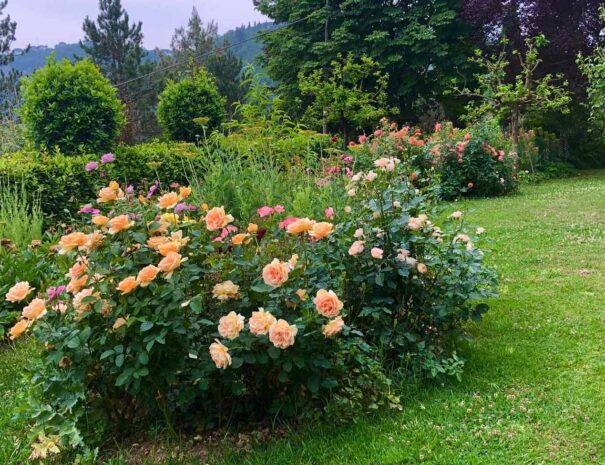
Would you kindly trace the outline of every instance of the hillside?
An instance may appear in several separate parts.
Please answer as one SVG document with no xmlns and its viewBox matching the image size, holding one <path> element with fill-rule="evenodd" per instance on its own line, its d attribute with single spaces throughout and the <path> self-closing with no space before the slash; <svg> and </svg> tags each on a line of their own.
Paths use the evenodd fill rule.
<svg viewBox="0 0 605 465">
<path fill-rule="evenodd" d="M 44 45 L 32 46 L 27 53 L 23 53 L 23 49 L 15 49 L 15 61 L 7 66 L 0 67 L 0 70 L 7 72 L 13 69 L 17 70 L 26 75 L 31 73 L 45 64 L 48 57 L 54 52 L 59 60 L 66 58 L 72 59 L 86 55 L 77 43 L 69 44 L 65 43 L 60 43 L 55 46 L 51 47 Z M 273 29 L 274 25 L 268 22 L 244 25 L 225 33 L 217 39 L 220 44 L 226 41 L 230 44 L 237 44 L 255 36 L 258 32 Z M 259 40 L 251 40 L 240 45 L 235 45 L 232 49 L 234 54 L 242 60 L 245 64 L 250 63 L 262 52 L 262 46 Z M 153 50 L 148 50 L 148 57 L 151 61 L 155 61 L 157 57 L 157 51 Z"/>
</svg>

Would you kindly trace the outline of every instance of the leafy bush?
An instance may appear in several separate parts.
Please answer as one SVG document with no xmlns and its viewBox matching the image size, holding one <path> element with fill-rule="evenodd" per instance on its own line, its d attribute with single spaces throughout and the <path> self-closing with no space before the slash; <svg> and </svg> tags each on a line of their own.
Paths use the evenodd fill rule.
<svg viewBox="0 0 605 465">
<path fill-rule="evenodd" d="M 43 219 L 38 198 L 34 198 L 30 205 L 25 185 L 23 183 L 19 184 L 6 180 L 0 180 L 0 240 L 9 241 L 3 245 L 6 247 L 13 245 L 17 247 L 25 247 L 34 240 L 40 240 L 42 236 L 42 231 Z"/>
<path fill-rule="evenodd" d="M 48 61 L 47 65 L 23 80 L 22 88 L 23 104 L 20 113 L 28 132 L 28 136 L 37 147 L 52 150 L 58 149 L 67 154 L 94 152 L 109 149 L 116 138 L 125 122 L 123 111 L 123 105 L 117 97 L 116 90 L 93 63 L 87 60 L 78 61 L 74 65 L 66 59 L 58 63 L 53 55 Z"/>
<path fill-rule="evenodd" d="M 158 118 L 167 135 L 173 140 L 189 142 L 194 142 L 203 135 L 205 129 L 212 130 L 219 127 L 225 116 L 225 99 L 219 93 L 213 78 L 206 70 L 202 68 L 194 72 L 192 76 L 177 82 L 170 82 L 160 96 L 158 107 Z"/>
<path fill-rule="evenodd" d="M 431 222 L 440 219 L 432 188 L 419 193 L 411 181 L 409 159 L 361 159 L 359 164 L 376 168 L 350 179 L 343 170 L 323 180 L 315 189 L 348 189 L 347 206 L 325 210 L 328 221 L 293 218 L 280 206 L 259 208 L 254 223 L 238 222 L 221 207 L 199 209 L 190 203 L 190 189 L 185 187 L 157 198 L 139 198 L 114 181 L 97 193 L 99 214 L 92 218 L 92 224 L 63 236 L 58 244 L 59 256 L 70 263 L 61 270 L 70 276 L 69 282 L 57 280 L 51 296 L 22 284 L 8 291 L 8 298 L 27 304 L 21 321 L 11 331 L 12 338 L 31 330 L 46 349 L 33 381 L 41 390 L 35 417 L 36 450 L 42 450 L 47 437 L 64 446 L 82 443 L 82 438 L 113 423 L 132 423 L 152 415 L 180 419 L 180 425 L 193 424 L 217 425 L 227 419 L 266 417 L 267 413 L 303 416 L 312 410 L 305 408 L 337 394 L 339 404 L 358 409 L 364 404 L 364 390 L 387 384 L 383 362 L 457 374 L 456 342 L 463 334 L 462 325 L 470 317 L 478 318 L 487 308 L 479 301 L 493 294 L 493 274 L 482 265 L 482 253 L 474 246 L 479 239 L 465 230 L 461 211 L 446 219 L 440 229 Z M 382 401 L 396 406 L 397 400 L 390 397 Z"/>
</svg>

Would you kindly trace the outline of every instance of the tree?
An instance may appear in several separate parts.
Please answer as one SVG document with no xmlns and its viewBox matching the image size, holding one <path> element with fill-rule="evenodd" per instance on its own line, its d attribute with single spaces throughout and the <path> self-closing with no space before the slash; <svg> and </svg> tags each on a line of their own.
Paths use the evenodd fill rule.
<svg viewBox="0 0 605 465">
<path fill-rule="evenodd" d="M 380 118 L 391 114 L 395 111 L 387 108 L 387 97 L 386 90 L 389 76 L 380 72 L 377 63 L 365 56 L 356 61 L 351 53 L 345 58 L 340 56 L 331 63 L 330 69 L 312 71 L 308 76 L 301 72 L 299 79 L 302 96 L 311 98 L 304 116 L 305 121 L 312 127 L 321 127 L 322 122 L 338 128 L 342 134 L 346 145 L 351 129 L 360 130 L 371 125 L 375 125 Z"/>
<path fill-rule="evenodd" d="M 10 14 L 3 18 L 4 10 L 8 4 L 8 0 L 0 0 L 0 25 L 0 65 L 6 65 L 12 62 L 14 57 L 14 53 L 11 49 L 11 46 L 16 37 L 15 35 L 17 26 L 17 23 L 11 19 Z"/>
<path fill-rule="evenodd" d="M 215 42 L 218 35 L 218 26 L 214 21 L 204 24 L 196 8 L 194 7 L 186 29 L 183 27 L 176 29 L 171 42 L 172 56 L 176 62 L 183 63 L 191 69 L 196 69 L 205 64 L 214 47 Z"/>
<path fill-rule="evenodd" d="M 116 94 L 116 90 L 91 61 L 85 60 L 72 64 L 67 60 L 58 63 L 53 55 L 49 59 L 47 65 L 23 80 L 22 87 L 23 103 L 20 113 L 31 141 L 39 148 L 52 150 L 58 147 L 64 154 L 93 153 L 110 149 L 124 123 L 123 106 Z"/>
<path fill-rule="evenodd" d="M 214 79 L 203 67 L 194 72 L 192 76 L 183 79 L 177 82 L 170 81 L 160 96 L 158 108 L 158 118 L 167 135 L 173 140 L 195 142 L 203 130 L 202 126 L 211 130 L 217 128 L 223 121 L 225 114 L 225 100 L 218 92 Z"/>
<path fill-rule="evenodd" d="M 246 85 L 241 81 L 242 69 L 242 61 L 229 50 L 229 42 L 224 42 L 221 50 L 216 50 L 208 59 L 206 65 L 207 69 L 215 78 L 219 93 L 226 98 L 226 108 L 228 113 L 232 114 L 233 105 L 243 99 L 246 93 Z"/>
<path fill-rule="evenodd" d="M 411 108 L 418 97 L 444 99 L 443 93 L 454 74 L 469 69 L 466 57 L 472 50 L 468 36 L 470 29 L 457 17 L 458 0 L 426 0 L 377 2 L 373 0 L 310 0 L 295 2 L 288 0 L 256 0 L 258 9 L 279 24 L 292 24 L 262 37 L 266 50 L 262 62 L 270 77 L 279 82 L 284 96 L 291 106 L 298 102 L 300 110 L 304 111 L 307 101 L 299 99 L 298 77 L 301 71 L 306 74 L 319 69 L 328 69 L 339 53 L 345 55 L 367 56 L 380 65 L 381 71 L 389 75 L 388 88 L 389 104 L 399 108 L 406 118 L 411 115 Z"/>
<path fill-rule="evenodd" d="M 471 60 L 482 70 L 474 76 L 478 84 L 474 90 L 464 87 L 453 86 L 454 93 L 472 99 L 467 107 L 467 119 L 476 120 L 487 114 L 491 114 L 504 121 L 510 122 L 513 151 L 516 155 L 518 146 L 520 129 L 523 125 L 525 115 L 531 111 L 559 110 L 566 111 L 571 100 L 567 89 L 568 85 L 561 75 L 555 76 L 549 74 L 539 77 L 537 72 L 542 62 L 539 56 L 539 49 L 548 43 L 544 35 L 525 39 L 525 53 L 512 50 L 511 55 L 517 57 L 520 71 L 511 81 L 507 80 L 507 71 L 510 67 L 508 46 L 508 40 L 502 39 L 502 51 L 497 55 L 485 56 L 480 50 L 476 50 L 476 56 Z"/>
<path fill-rule="evenodd" d="M 143 81 L 136 78 L 150 70 L 151 65 L 142 63 L 146 53 L 142 45 L 143 35 L 141 22 L 131 24 L 128 13 L 122 7 L 121 0 L 99 0 L 100 13 L 95 21 L 86 16 L 83 25 L 85 36 L 84 40 L 79 43 L 82 48 L 100 68 L 103 73 L 118 89 L 118 95 L 126 105 L 126 112 L 129 123 L 124 134 L 124 138 L 132 143 L 140 132 L 140 124 L 145 114 L 149 117 L 147 109 L 149 105 L 148 99 L 154 97 L 149 95 Z"/>
</svg>

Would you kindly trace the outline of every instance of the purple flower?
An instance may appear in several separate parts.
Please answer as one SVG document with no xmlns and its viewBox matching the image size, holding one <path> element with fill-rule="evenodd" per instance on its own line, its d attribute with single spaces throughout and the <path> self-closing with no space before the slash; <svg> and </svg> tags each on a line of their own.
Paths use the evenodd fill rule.
<svg viewBox="0 0 605 465">
<path fill-rule="evenodd" d="M 128 194 L 132 194 L 134 193 L 134 189 L 133 185 L 129 185 L 126 189 L 126 193 Z"/>
<path fill-rule="evenodd" d="M 91 161 L 85 165 L 85 170 L 88 172 L 97 170 L 99 165 L 97 162 L 93 161 Z"/>
<path fill-rule="evenodd" d="M 102 155 L 101 159 L 101 163 L 105 164 L 114 162 L 115 160 L 115 156 L 112 152 Z"/>
<path fill-rule="evenodd" d="M 147 194 L 147 199 L 150 199 L 155 193 L 158 190 L 159 186 L 159 181 L 156 180 L 154 184 L 149 190 Z"/>
<path fill-rule="evenodd" d="M 100 210 L 94 208 L 89 204 L 88 204 L 84 206 L 79 210 L 79 213 L 87 214 L 91 214 L 96 215 L 100 213 Z"/>
<path fill-rule="evenodd" d="M 140 214 L 129 214 L 129 218 L 132 220 L 138 220 L 142 219 L 142 215 Z"/>
<path fill-rule="evenodd" d="M 58 287 L 49 287 L 47 291 L 48 295 L 48 302 L 50 302 L 56 298 L 65 291 L 66 287 L 65 285 L 62 285 Z"/>
<path fill-rule="evenodd" d="M 184 203 L 180 203 L 175 206 L 174 211 L 175 214 L 179 214 L 183 212 L 184 211 L 195 211 L 196 209 L 197 208 L 193 205 Z"/>
</svg>

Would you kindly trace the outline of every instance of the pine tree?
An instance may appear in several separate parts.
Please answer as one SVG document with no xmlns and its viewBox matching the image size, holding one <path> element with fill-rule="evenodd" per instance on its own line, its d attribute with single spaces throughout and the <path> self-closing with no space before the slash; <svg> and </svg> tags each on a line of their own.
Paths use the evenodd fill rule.
<svg viewBox="0 0 605 465">
<path fill-rule="evenodd" d="M 4 10 L 8 4 L 8 0 L 0 0 L 0 25 L 0 65 L 6 65 L 12 62 L 14 58 L 14 54 L 11 48 L 11 46 L 16 37 L 15 36 L 17 23 L 11 19 L 10 14 L 3 18 L 4 14 Z"/>
<path fill-rule="evenodd" d="M 17 117 L 14 110 L 18 105 L 19 99 L 18 86 L 22 74 L 17 71 L 12 70 L 7 73 L 0 71 L 0 119 L 14 121 Z M 3 18 L 4 14 L 4 10 L 8 4 L 8 0 L 0 1 L 0 37 L 0 65 L 9 65 L 14 59 L 14 53 L 11 47 L 15 37 L 17 23 L 11 19 L 10 14 Z"/>
<path fill-rule="evenodd" d="M 205 64 L 210 53 L 213 49 L 218 33 L 218 26 L 214 21 L 210 21 L 205 26 L 196 8 L 194 7 L 186 29 L 182 27 L 175 30 L 172 40 L 171 45 L 173 57 L 177 62 L 185 63 L 191 68 L 196 68 Z"/>
</svg>

